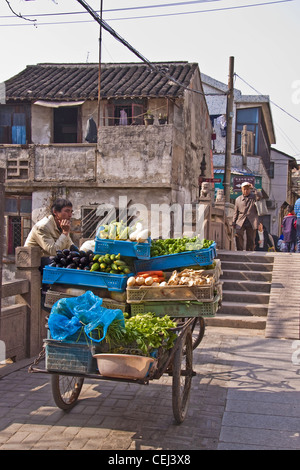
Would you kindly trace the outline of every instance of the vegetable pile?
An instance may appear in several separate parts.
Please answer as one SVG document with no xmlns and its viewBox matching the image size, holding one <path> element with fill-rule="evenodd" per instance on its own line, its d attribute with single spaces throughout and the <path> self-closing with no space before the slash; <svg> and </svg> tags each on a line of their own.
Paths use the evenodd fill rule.
<svg viewBox="0 0 300 470">
<path fill-rule="evenodd" d="M 176 327 L 176 323 L 167 315 L 160 317 L 157 316 L 153 313 L 149 312 L 149 313 L 137 315 L 131 317 L 125 320 L 125 328 L 120 327 L 119 333 L 114 332 L 114 338 L 118 338 L 114 345 L 113 353 L 127 353 L 136 354 L 138 349 L 140 355 L 150 356 L 155 350 L 162 346 L 166 349 L 172 348 L 177 337 L 176 333 L 171 329 Z"/>
<path fill-rule="evenodd" d="M 49 258 L 51 262 L 49 266 L 52 267 L 59 267 L 71 269 L 80 269 L 89 271 L 93 263 L 93 259 L 94 255 L 93 251 L 89 250 L 85 252 L 81 250 L 77 251 L 70 251 L 69 249 L 57 250 L 56 255 Z"/>
<path fill-rule="evenodd" d="M 197 237 L 190 238 L 188 237 L 182 237 L 184 238 L 166 239 L 160 239 L 152 241 L 151 250 L 151 257 L 155 257 L 160 256 L 180 253 L 188 251 L 199 250 L 209 248 L 215 241 L 205 239 L 201 240 Z"/>
<path fill-rule="evenodd" d="M 147 241 L 149 234 L 148 229 L 144 229 L 142 223 L 138 222 L 132 227 L 128 227 L 123 221 L 119 222 L 114 221 L 101 227 L 97 235 L 100 239 L 122 240 L 133 241 L 137 241 L 138 243 L 142 243 Z"/>
<path fill-rule="evenodd" d="M 163 271 L 150 271 L 137 273 L 135 276 L 130 276 L 127 281 L 127 288 L 140 287 L 151 287 L 182 286 L 208 286 L 213 284 L 214 282 L 213 276 L 206 275 L 205 270 L 201 269 L 199 270 L 187 268 L 180 272 L 177 272 L 177 270 L 174 270 L 168 280 L 167 280 L 165 275 Z"/>
<path fill-rule="evenodd" d="M 165 282 L 165 277 L 163 271 L 148 271 L 144 272 L 140 272 L 135 275 L 136 276 L 131 276 L 128 278 L 127 285 L 129 287 L 137 286 L 138 287 L 143 285 L 156 287 L 155 286 L 161 285 L 161 283 Z"/>
<path fill-rule="evenodd" d="M 104 272 L 112 274 L 130 274 L 131 270 L 126 261 L 122 260 L 120 253 L 118 254 L 108 254 L 102 255 L 96 254 L 93 258 L 93 263 L 90 269 L 92 271 Z"/>
<path fill-rule="evenodd" d="M 144 355 L 149 355 L 154 350 L 163 345 L 165 349 L 169 349 L 174 346 L 174 342 L 177 337 L 176 333 L 170 329 L 176 327 L 176 323 L 171 320 L 169 316 L 166 315 L 162 317 L 154 316 L 156 315 L 150 312 L 146 314 L 136 315 L 131 317 L 125 321 L 125 342 L 130 343 L 135 342 Z"/>
</svg>

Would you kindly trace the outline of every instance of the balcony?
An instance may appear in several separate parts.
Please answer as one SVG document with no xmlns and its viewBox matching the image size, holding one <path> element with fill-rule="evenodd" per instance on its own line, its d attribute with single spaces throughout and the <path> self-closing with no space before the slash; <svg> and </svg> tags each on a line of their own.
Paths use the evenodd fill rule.
<svg viewBox="0 0 300 470">
<path fill-rule="evenodd" d="M 6 168 L 6 183 L 16 187 L 35 187 L 43 185 L 48 186 L 56 184 L 89 186 L 91 184 L 98 186 L 112 186 L 121 185 L 125 186 L 157 185 L 168 186 L 173 182 L 179 185 L 179 170 L 183 168 L 185 151 L 183 134 L 171 125 L 167 124 L 162 126 L 158 125 L 146 126 L 120 126 L 99 128 L 98 144 L 54 144 L 44 145 L 38 144 L 20 145 L 0 144 L 0 166 Z"/>
</svg>

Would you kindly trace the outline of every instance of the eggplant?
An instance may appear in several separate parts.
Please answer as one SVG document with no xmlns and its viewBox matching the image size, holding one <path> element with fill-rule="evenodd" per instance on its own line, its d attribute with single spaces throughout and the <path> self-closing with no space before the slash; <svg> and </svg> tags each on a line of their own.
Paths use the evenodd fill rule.
<svg viewBox="0 0 300 470">
<path fill-rule="evenodd" d="M 77 251 L 70 251 L 70 253 L 69 254 L 73 257 L 71 258 L 78 257 L 79 257 L 79 252 Z"/>
<path fill-rule="evenodd" d="M 75 263 L 72 263 L 67 266 L 66 265 L 66 269 L 76 269 L 77 267 Z"/>
</svg>

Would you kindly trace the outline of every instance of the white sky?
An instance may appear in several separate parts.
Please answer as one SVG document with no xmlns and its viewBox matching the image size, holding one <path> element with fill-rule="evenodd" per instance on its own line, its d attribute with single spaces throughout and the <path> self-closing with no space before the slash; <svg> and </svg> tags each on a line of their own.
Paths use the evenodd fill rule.
<svg viewBox="0 0 300 470">
<path fill-rule="evenodd" d="M 168 0 L 103 0 L 103 20 L 149 61 L 183 61 L 197 62 L 202 72 L 226 84 L 228 80 L 229 56 L 235 56 L 235 73 L 260 93 L 270 97 L 276 137 L 275 148 L 300 160 L 300 63 L 299 58 L 300 30 L 299 26 L 300 10 L 300 0 L 204 0 L 200 1 Z M 31 22 L 15 17 L 4 0 L 0 0 L 0 83 L 20 72 L 28 65 L 49 62 L 68 63 L 75 62 L 97 62 L 99 55 L 99 26 L 76 0 L 8 0 L 15 12 L 36 21 L 36 26 Z M 141 62 L 136 56 L 107 32 L 103 30 L 102 53 L 102 62 Z M 257 94 L 237 76 L 234 86 L 245 94 Z M 102 0 L 86 0 L 94 10 L 99 11 Z M 67 12 L 82 12 L 82 14 L 53 16 L 37 16 L 43 14 Z M 163 7 L 123 10 L 127 8 L 167 4 Z M 175 3 L 185 3 L 184 5 L 170 6 Z M 146 18 L 136 17 L 159 15 Z M 106 10 L 121 9 L 114 12 Z"/>
</svg>

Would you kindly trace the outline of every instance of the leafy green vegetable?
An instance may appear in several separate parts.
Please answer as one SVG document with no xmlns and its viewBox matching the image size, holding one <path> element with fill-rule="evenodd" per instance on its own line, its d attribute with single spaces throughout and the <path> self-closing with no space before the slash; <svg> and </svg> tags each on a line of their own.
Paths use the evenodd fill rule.
<svg viewBox="0 0 300 470">
<path fill-rule="evenodd" d="M 193 250 L 199 250 L 209 248 L 215 241 L 204 239 L 200 240 L 199 237 L 195 237 L 191 238 L 187 237 L 182 238 L 168 239 L 160 239 L 152 241 L 151 250 L 151 257 L 161 256 L 171 254 L 175 254 Z"/>
<path fill-rule="evenodd" d="M 150 313 L 137 315 L 127 318 L 124 314 L 125 328 L 120 320 L 114 320 L 109 326 L 105 338 L 105 342 L 109 344 L 111 352 L 138 354 L 148 356 L 156 349 L 162 346 L 166 349 L 173 347 L 177 334 L 171 329 L 176 327 L 176 323 L 167 315 L 158 318 L 154 313 Z M 103 335 L 103 327 L 100 325 L 93 330 L 93 338 L 100 339 Z"/>
<path fill-rule="evenodd" d="M 124 343 L 130 344 L 131 343 L 136 344 L 143 354 L 148 355 L 150 354 L 152 350 L 156 349 L 162 346 L 167 349 L 172 347 L 177 336 L 175 332 L 169 329 L 176 327 L 176 323 L 170 319 L 170 317 L 166 315 L 162 317 L 158 317 L 154 313 L 148 312 L 150 313 L 137 315 L 125 320 L 125 332 Z"/>
</svg>

